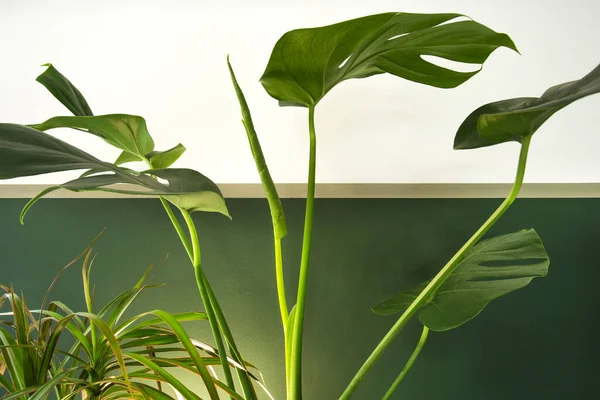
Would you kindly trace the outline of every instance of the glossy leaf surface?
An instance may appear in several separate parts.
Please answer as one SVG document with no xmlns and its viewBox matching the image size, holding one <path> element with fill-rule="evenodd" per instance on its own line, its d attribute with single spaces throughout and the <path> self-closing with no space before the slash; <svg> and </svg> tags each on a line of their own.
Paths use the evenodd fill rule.
<svg viewBox="0 0 600 400">
<path fill-rule="evenodd" d="M 420 310 L 419 317 L 422 324 L 435 331 L 443 331 L 455 328 L 474 318 L 492 300 L 528 285 L 532 279 L 545 276 L 548 270 L 549 259 L 541 240 L 535 231 L 531 229 L 496 237 L 482 241 L 466 254 L 454 273 L 450 277 L 425 304 Z M 373 308 L 377 314 L 388 315 L 404 311 L 429 282 L 425 282 L 412 289 L 404 291 Z"/>
<path fill-rule="evenodd" d="M 479 71 L 462 72 L 442 67 L 425 60 L 422 56 L 432 56 L 458 62 L 482 65 L 493 51 L 502 46 L 516 50 L 514 43 L 506 34 L 498 33 L 474 21 L 451 21 L 463 15 L 450 13 L 444 14 L 385 13 L 355 19 L 323 27 L 293 30 L 283 35 L 275 46 L 261 81 L 268 93 L 284 105 L 311 107 L 318 103 L 336 84 L 348 79 L 363 78 L 378 74 L 387 73 L 415 82 L 442 88 L 451 88 L 460 85 Z"/>
<path fill-rule="evenodd" d="M 510 141 L 521 142 L 522 138 L 533 134 L 555 113 L 572 103 L 587 96 L 600 92 L 600 64 L 595 69 L 580 80 L 565 83 L 554 86 L 545 91 L 541 97 L 528 97 L 508 99 L 487 104 L 472 112 L 460 126 L 455 137 L 454 149 L 471 149 L 489 146 Z"/>
</svg>

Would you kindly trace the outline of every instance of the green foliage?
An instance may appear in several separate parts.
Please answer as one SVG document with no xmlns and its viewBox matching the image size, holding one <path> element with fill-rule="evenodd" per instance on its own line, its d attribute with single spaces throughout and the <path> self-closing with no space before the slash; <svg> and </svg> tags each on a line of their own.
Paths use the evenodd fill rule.
<svg viewBox="0 0 600 400">
<path fill-rule="evenodd" d="M 534 134 L 552 115 L 575 101 L 600 92 L 600 64 L 580 80 L 565 83 L 554 86 L 545 91 L 541 97 L 524 97 L 504 100 L 487 104 L 478 108 L 470 114 L 460 126 L 454 140 L 454 149 L 470 149 L 490 146 L 510 141 L 521 142 L 523 138 Z"/>
<path fill-rule="evenodd" d="M 154 149 L 154 142 L 147 129 L 146 122 L 142 117 L 122 114 L 112 114 L 114 115 L 91 116 L 77 116 L 55 117 L 39 124 L 32 125 L 33 128 L 43 131 L 58 128 L 69 128 L 86 131 L 102 138 L 108 143 L 137 157 L 137 161 L 143 161 Z"/>
<path fill-rule="evenodd" d="M 44 64 L 47 68 L 44 72 L 37 77 L 36 80 L 49 90 L 53 95 L 59 101 L 76 116 L 92 116 L 93 114 L 86 100 L 78 89 L 63 75 L 51 64 Z"/>
<path fill-rule="evenodd" d="M 458 327 L 476 316 L 491 300 L 526 286 L 533 278 L 546 276 L 548 270 L 549 259 L 541 240 L 534 230 L 531 229 L 496 237 L 482 241 L 467 252 L 455 270 L 437 291 L 431 295 L 421 307 L 419 317 L 422 324 L 434 331 L 444 331 Z M 402 292 L 373 308 L 377 314 L 388 315 L 405 311 L 427 285 L 429 281 L 412 289 Z"/>
<path fill-rule="evenodd" d="M 85 255 L 82 272 L 87 311 L 78 313 L 60 301 L 43 302 L 38 318 L 28 309 L 22 296 L 17 295 L 12 289 L 2 286 L 1 306 L 8 301 L 11 312 L 1 314 L 11 318 L 0 320 L 0 385 L 8 394 L 5 398 L 26 399 L 45 399 L 53 392 L 58 399 L 69 399 L 84 393 L 89 398 L 105 399 L 114 398 L 149 398 L 143 395 L 152 394 L 151 398 L 174 399 L 176 389 L 186 399 L 199 399 L 198 395 L 186 387 L 177 376 L 183 372 L 195 374 L 202 380 L 212 399 L 218 399 L 219 391 L 238 399 L 242 398 L 207 369 L 222 365 L 217 349 L 190 337 L 181 322 L 200 322 L 208 320 L 206 314 L 201 312 L 174 314 L 158 310 L 123 318 L 131 304 L 148 288 L 159 286 L 146 283 L 151 266 L 134 287 L 121 293 L 96 312 L 89 278 L 93 259 L 89 248 L 62 270 L 47 291 L 46 299 L 52 287 L 64 270 Z M 72 345 L 67 349 L 60 349 L 59 341 L 63 335 L 70 335 Z M 244 368 L 232 360 L 226 359 L 234 369 Z M 246 371 L 252 379 L 262 385 L 252 373 Z"/>
<path fill-rule="evenodd" d="M 415 82 L 442 88 L 452 88 L 462 84 L 478 72 L 460 72 L 438 66 L 425 60 L 421 56 L 433 56 L 464 63 L 483 64 L 490 54 L 499 47 L 506 47 L 516 51 L 515 45 L 506 34 L 498 33 L 474 21 L 451 21 L 462 16 L 461 14 L 429 14 L 385 13 L 355 19 L 323 27 L 293 30 L 283 35 L 276 44 L 261 81 L 268 93 L 283 104 L 312 108 L 336 85 L 345 80 L 387 73 Z"/>
</svg>

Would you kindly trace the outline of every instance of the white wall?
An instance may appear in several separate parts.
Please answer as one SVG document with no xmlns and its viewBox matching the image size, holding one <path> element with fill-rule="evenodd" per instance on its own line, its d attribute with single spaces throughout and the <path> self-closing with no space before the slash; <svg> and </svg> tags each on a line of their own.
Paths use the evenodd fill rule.
<svg viewBox="0 0 600 400">
<path fill-rule="evenodd" d="M 318 152 L 318 182 L 338 183 L 363 182 L 507 182 L 513 178 L 517 152 L 516 143 L 472 151 L 452 151 L 454 132 L 467 114 L 483 103 L 510 97 L 540 95 L 548 86 L 582 77 L 600 62 L 600 22 L 600 0 L 533 0 L 357 1 L 353 0 L 253 1 L 150 1 L 0 0 L 0 122 L 33 123 L 69 113 L 34 81 L 43 63 L 51 62 L 81 89 L 96 114 L 117 112 L 144 115 L 159 148 L 164 149 L 181 141 L 189 148 L 178 165 L 199 169 L 218 183 L 258 183 L 225 64 L 228 52 L 246 94 L 274 179 L 278 182 L 304 182 L 307 154 L 306 109 L 279 108 L 258 83 L 274 43 L 286 30 L 328 24 L 356 17 L 388 11 L 425 12 L 462 12 L 498 31 L 510 34 L 523 55 L 502 48 L 492 55 L 481 73 L 458 89 L 440 90 L 385 76 L 345 82 L 330 93 L 317 110 Z M 538 133 L 533 143 L 527 182 L 600 182 L 600 127 L 596 123 L 600 107 L 600 95 L 583 100 L 554 116 Z M 117 153 L 91 136 L 56 131 L 57 136 L 81 146 L 99 156 L 111 161 Z M 66 175 L 19 180 L 23 183 L 59 182 Z"/>
</svg>

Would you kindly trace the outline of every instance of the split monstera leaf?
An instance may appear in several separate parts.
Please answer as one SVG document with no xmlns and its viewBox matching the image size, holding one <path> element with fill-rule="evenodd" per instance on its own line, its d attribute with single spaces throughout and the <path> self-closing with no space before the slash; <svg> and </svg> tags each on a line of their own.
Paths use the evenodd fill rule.
<svg viewBox="0 0 600 400">
<path fill-rule="evenodd" d="M 476 316 L 491 300 L 528 285 L 533 279 L 547 275 L 549 261 L 541 240 L 533 230 L 526 230 L 482 241 L 467 252 L 454 271 L 437 290 L 428 297 L 418 313 L 422 324 L 433 331 L 444 331 L 458 327 Z M 459 127 L 454 143 L 454 149 L 471 149 L 490 146 L 511 141 L 529 141 L 534 133 L 555 113 L 577 100 L 600 92 L 600 64 L 580 80 L 565 83 L 550 87 L 540 98 L 530 97 L 509 99 L 487 104 L 472 112 Z M 409 290 L 404 291 L 374 307 L 373 311 L 383 316 L 405 311 L 430 282 L 426 281 Z"/>
<path fill-rule="evenodd" d="M 86 100 L 78 89 L 51 64 L 47 64 L 47 70 L 37 78 L 74 116 L 59 116 L 35 125 L 0 124 L 0 179 L 5 179 L 72 170 L 86 170 L 79 178 L 46 189 L 30 201 L 23 210 L 21 220 L 34 203 L 46 194 L 58 189 L 65 189 L 77 192 L 84 191 L 103 191 L 137 195 L 161 196 L 176 206 L 188 212 L 202 211 L 219 213 L 229 216 L 221 191 L 213 181 L 196 171 L 189 169 L 168 168 L 185 152 L 185 147 L 180 144 L 166 151 L 156 151 L 144 118 L 132 115 L 117 114 L 94 116 Z M 123 152 L 114 163 L 105 162 L 45 132 L 57 128 L 71 128 L 99 137 Z M 151 169 L 139 172 L 119 165 L 137 161 L 145 161 Z"/>
</svg>

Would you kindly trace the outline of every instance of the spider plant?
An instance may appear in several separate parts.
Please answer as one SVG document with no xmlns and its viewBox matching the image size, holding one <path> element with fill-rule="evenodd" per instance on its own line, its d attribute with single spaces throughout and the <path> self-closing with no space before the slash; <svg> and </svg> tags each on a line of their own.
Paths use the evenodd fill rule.
<svg viewBox="0 0 600 400">
<path fill-rule="evenodd" d="M 94 302 L 94 288 L 90 284 L 90 273 L 94 258 L 90 247 L 64 268 L 57 277 L 78 260 L 83 257 L 82 274 L 86 311 L 75 311 L 61 301 L 52 301 L 44 305 L 56 280 L 51 285 L 39 310 L 29 310 L 23 295 L 17 295 L 13 289 L 3 286 L 0 304 L 9 303 L 11 311 L 1 315 L 12 318 L 2 320 L 0 332 L 0 385 L 8 392 L 4 399 L 45 399 L 52 393 L 59 399 L 114 399 L 127 398 L 150 399 L 200 399 L 199 395 L 184 384 L 180 379 L 187 374 L 198 377 L 206 388 L 210 387 L 235 399 L 243 398 L 218 378 L 216 367 L 221 367 L 221 358 L 217 349 L 190 337 L 182 323 L 206 321 L 208 316 L 202 312 L 190 312 L 174 314 L 161 310 L 155 310 L 128 317 L 127 310 L 145 289 L 159 286 L 145 283 L 152 266 L 132 288 L 121 293 L 96 312 Z M 226 361 L 234 369 L 244 368 L 229 357 Z M 260 386 L 264 386 L 249 369 L 244 371 Z M 67 348 L 61 348 L 60 343 L 71 343 Z"/>
</svg>

